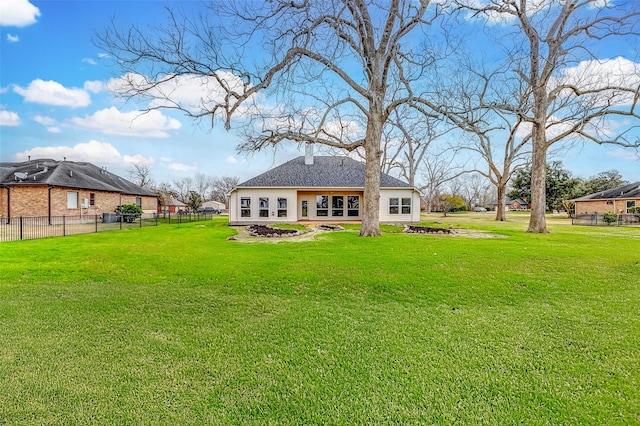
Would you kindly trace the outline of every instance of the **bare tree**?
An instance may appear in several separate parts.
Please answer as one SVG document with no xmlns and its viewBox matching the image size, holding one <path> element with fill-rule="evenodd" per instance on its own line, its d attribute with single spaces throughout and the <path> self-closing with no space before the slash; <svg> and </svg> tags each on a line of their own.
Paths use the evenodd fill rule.
<svg viewBox="0 0 640 426">
<path fill-rule="evenodd" d="M 483 175 L 477 172 L 475 173 L 465 174 L 455 179 L 459 184 L 456 189 L 456 192 L 453 192 L 454 195 L 460 195 L 465 201 L 468 210 L 471 210 L 476 207 L 487 205 L 492 183 Z M 455 188 L 452 184 L 450 187 Z"/>
<path fill-rule="evenodd" d="M 438 201 L 441 188 L 448 182 L 452 181 L 466 172 L 464 167 L 455 163 L 454 159 L 454 155 L 452 155 L 455 151 L 451 149 L 447 149 L 437 153 L 432 153 L 423 158 L 421 169 L 423 184 L 421 188 L 425 195 L 424 197 L 427 205 L 427 213 L 430 213 L 434 204 Z"/>
<path fill-rule="evenodd" d="M 176 196 L 178 200 L 186 204 L 188 202 L 190 193 L 192 192 L 194 187 L 194 183 L 193 178 L 187 177 L 174 180 L 171 187 Z"/>
<path fill-rule="evenodd" d="M 141 187 L 148 188 L 152 187 L 153 183 L 151 171 L 151 166 L 147 164 L 139 163 L 133 163 L 127 170 L 130 180 Z"/>
<path fill-rule="evenodd" d="M 205 201 L 211 199 L 211 193 L 213 189 L 213 183 L 215 178 L 207 175 L 203 173 L 196 173 L 193 180 L 194 189 Z"/>
<path fill-rule="evenodd" d="M 640 145 L 638 138 L 633 136 L 639 116 L 636 107 L 639 98 L 638 67 L 633 63 L 631 72 L 625 73 L 621 66 L 615 73 L 601 74 L 594 72 L 599 64 L 596 47 L 615 36 L 637 37 L 639 21 L 638 2 L 634 0 L 623 0 L 612 6 L 610 2 L 594 0 L 485 0 L 481 1 L 455 0 L 458 4 L 476 14 L 487 16 L 494 22 L 502 19 L 508 25 L 513 25 L 517 30 L 502 39 L 512 41 L 508 52 L 511 71 L 527 90 L 531 109 L 521 110 L 509 103 L 499 106 L 505 110 L 510 110 L 530 127 L 532 147 L 531 215 L 528 232 L 547 233 L 546 220 L 545 176 L 548 151 L 553 144 L 570 139 L 616 144 L 634 148 Z M 611 121 L 614 117 L 625 117 L 636 124 L 627 125 L 617 132 Z"/>
<path fill-rule="evenodd" d="M 446 105 L 445 116 L 454 124 L 466 133 L 466 137 L 460 138 L 459 147 L 479 155 L 487 166 L 477 167 L 475 171 L 486 177 L 495 187 L 497 196 L 496 221 L 506 221 L 506 188 L 513 174 L 530 162 L 530 146 L 531 134 L 524 130 L 525 125 L 522 115 L 530 110 L 527 90 L 519 81 L 506 77 L 503 70 L 508 64 L 496 66 L 498 71 L 489 72 L 483 71 L 483 66 L 476 64 L 463 65 L 470 60 L 466 53 L 455 55 L 460 72 L 454 72 L 453 83 L 442 91 L 442 104 Z M 450 68 L 455 69 L 453 63 Z"/>
<path fill-rule="evenodd" d="M 266 2 L 230 2 L 211 5 L 210 13 L 193 19 L 170 12 L 168 24 L 154 34 L 135 28 L 121 33 L 114 24 L 96 43 L 111 55 L 128 76 L 121 81 L 120 90 L 127 96 L 152 99 L 151 108 L 176 108 L 195 118 L 223 117 L 227 129 L 231 128 L 233 116 L 241 120 L 245 142 L 238 148 L 242 151 L 253 151 L 275 146 L 284 141 L 321 144 L 351 152 L 359 148 L 364 151 L 366 161 L 361 236 L 379 236 L 380 170 L 383 132 L 394 112 L 401 107 L 416 107 L 416 85 L 425 73 L 425 67 L 433 64 L 433 55 L 413 41 L 441 15 L 441 3 L 429 0 L 392 0 L 385 2 L 358 0 L 331 0 L 312 2 L 277 0 Z M 200 99 L 190 103 L 181 99 L 177 86 L 187 79 L 196 81 L 202 88 Z M 417 111 L 429 115 L 431 111 L 424 102 Z M 264 56 L 246 55 L 249 49 L 262 51 Z M 261 101 L 265 95 L 270 101 L 270 106 Z M 361 129 L 354 123 L 365 123 Z"/>
<path fill-rule="evenodd" d="M 395 169 L 410 185 L 415 185 L 419 169 L 429 150 L 433 150 L 435 143 L 453 129 L 450 125 L 444 125 L 442 117 L 426 116 L 411 109 L 405 109 L 403 115 L 396 111 L 394 118 L 390 120 L 390 126 L 386 127 L 383 135 L 382 168 L 385 173 L 392 173 Z"/>
<path fill-rule="evenodd" d="M 225 176 L 223 177 L 214 179 L 212 185 L 212 189 L 211 198 L 216 201 L 224 203 L 227 205 L 228 201 L 228 194 L 237 186 L 239 182 L 239 177 Z"/>
</svg>

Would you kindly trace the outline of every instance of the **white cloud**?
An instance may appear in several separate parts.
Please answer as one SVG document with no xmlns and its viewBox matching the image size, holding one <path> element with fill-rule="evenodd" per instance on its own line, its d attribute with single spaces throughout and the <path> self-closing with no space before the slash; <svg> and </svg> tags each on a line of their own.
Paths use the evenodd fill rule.
<svg viewBox="0 0 640 426">
<path fill-rule="evenodd" d="M 54 81 L 44 81 L 40 79 L 32 80 L 27 89 L 15 85 L 13 91 L 24 97 L 24 101 L 34 103 L 58 106 L 68 106 L 74 108 L 88 106 L 91 102 L 89 95 L 85 90 L 77 88 L 66 88 L 59 83 Z"/>
<path fill-rule="evenodd" d="M 124 155 L 123 159 L 125 163 L 129 164 L 130 165 L 134 165 L 134 164 L 147 166 L 151 167 L 155 163 L 155 159 L 152 157 L 147 157 L 140 154 L 139 154 L 131 156 L 129 155 Z"/>
<path fill-rule="evenodd" d="M 233 156 L 228 156 L 226 160 L 228 164 L 237 164 L 239 162 L 238 159 Z"/>
<path fill-rule="evenodd" d="M 101 81 L 96 81 L 86 81 L 83 86 L 84 90 L 94 93 L 99 93 L 105 90 L 105 84 Z"/>
<path fill-rule="evenodd" d="M 81 61 L 85 63 L 87 63 L 91 65 L 97 65 L 97 63 L 94 59 L 90 58 L 83 58 Z"/>
<path fill-rule="evenodd" d="M 190 171 L 197 170 L 198 167 L 197 164 L 192 165 L 188 165 L 180 163 L 171 163 L 166 165 L 166 167 L 172 170 L 179 171 Z"/>
<path fill-rule="evenodd" d="M 143 137 L 164 138 L 169 137 L 168 131 L 180 129 L 181 125 L 178 120 L 166 116 L 157 110 L 153 110 L 146 112 L 137 111 L 125 112 L 121 112 L 114 107 L 95 112 L 93 115 L 82 118 L 76 117 L 70 121 L 75 125 L 85 129 L 101 132 L 105 134 L 126 136 Z"/>
<path fill-rule="evenodd" d="M 560 77 L 551 82 L 552 87 L 564 84 L 573 85 L 583 90 L 595 90 L 606 87 L 624 87 L 637 88 L 640 84 L 640 64 L 622 57 L 610 59 L 582 61 L 574 67 L 563 69 Z M 607 105 L 629 105 L 633 100 L 633 94 L 614 90 L 608 90 L 604 92 L 589 95 L 596 104 Z M 572 92 L 567 90 L 567 94 Z"/>
<path fill-rule="evenodd" d="M 37 19 L 40 15 L 40 10 L 27 0 L 2 0 L 0 3 L 0 26 L 9 26 L 24 27 L 36 23 Z"/>
<path fill-rule="evenodd" d="M 152 86 L 147 93 L 151 99 L 150 107 L 175 107 L 175 103 L 180 104 L 184 109 L 194 112 L 199 112 L 205 109 L 209 109 L 219 103 L 223 102 L 226 93 L 215 78 L 211 77 L 191 75 L 182 75 L 160 84 L 156 84 L 145 76 L 138 74 L 129 73 L 119 78 L 110 80 L 107 84 L 108 90 L 119 95 L 123 95 L 133 88 L 137 91 Z M 242 93 L 244 84 L 240 78 L 229 72 L 218 72 L 217 75 L 233 90 Z M 246 114 L 249 103 L 247 101 L 247 107 L 243 106 L 237 111 L 236 115 Z"/>
<path fill-rule="evenodd" d="M 32 119 L 37 123 L 47 127 L 47 131 L 50 133 L 61 133 L 61 129 L 58 126 L 59 123 L 54 119 L 49 117 L 37 115 Z"/>
<path fill-rule="evenodd" d="M 640 161 L 640 151 L 632 149 L 626 149 L 621 148 L 607 152 L 607 155 L 618 158 L 629 160 L 635 160 Z"/>
<path fill-rule="evenodd" d="M 0 110 L 0 126 L 4 126 L 13 127 L 21 125 L 21 121 L 18 114 L 14 112 L 4 110 Z"/>
<path fill-rule="evenodd" d="M 64 158 L 70 161 L 85 161 L 97 165 L 107 165 L 117 168 L 123 169 L 134 164 L 144 164 L 152 167 L 156 159 L 139 154 L 131 155 L 123 155 L 110 143 L 92 140 L 86 143 L 80 143 L 73 146 L 62 146 L 38 147 L 15 154 L 16 161 L 20 161 L 31 156 L 31 158 L 50 158 L 60 160 Z"/>
<path fill-rule="evenodd" d="M 58 123 L 55 119 L 45 116 L 37 115 L 32 119 L 39 124 L 46 126 L 57 125 Z"/>
<path fill-rule="evenodd" d="M 121 164 L 123 160 L 121 155 L 115 147 L 108 143 L 92 140 L 86 143 L 82 143 L 72 146 L 61 146 L 39 147 L 24 151 L 16 154 L 16 158 L 23 158 L 30 156 L 33 158 L 44 158 L 61 159 L 65 158 L 71 161 L 87 161 L 96 164 Z"/>
<path fill-rule="evenodd" d="M 17 42 L 19 41 L 19 37 L 15 35 L 9 34 L 7 34 L 7 41 L 12 42 Z"/>
</svg>

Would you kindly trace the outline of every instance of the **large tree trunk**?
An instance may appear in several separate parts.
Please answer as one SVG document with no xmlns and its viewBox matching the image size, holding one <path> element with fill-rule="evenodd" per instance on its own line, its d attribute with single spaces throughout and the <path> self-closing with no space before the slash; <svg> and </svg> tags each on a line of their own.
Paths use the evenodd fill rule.
<svg viewBox="0 0 640 426">
<path fill-rule="evenodd" d="M 499 183 L 497 186 L 497 209 L 495 221 L 506 221 L 506 212 L 505 214 L 506 206 L 506 184 Z"/>
<path fill-rule="evenodd" d="M 531 180 L 531 213 L 529 225 L 527 232 L 538 233 L 548 233 L 546 222 L 546 164 L 547 150 L 543 135 L 534 135 L 533 142 L 532 157 Z"/>
<path fill-rule="evenodd" d="M 382 123 L 374 122 L 376 120 L 370 120 L 367 129 L 367 136 L 365 144 L 365 176 L 363 200 L 364 208 L 362 214 L 362 224 L 360 236 L 381 236 L 379 224 L 380 192 L 381 156 L 382 152 L 380 146 L 382 131 Z"/>
</svg>

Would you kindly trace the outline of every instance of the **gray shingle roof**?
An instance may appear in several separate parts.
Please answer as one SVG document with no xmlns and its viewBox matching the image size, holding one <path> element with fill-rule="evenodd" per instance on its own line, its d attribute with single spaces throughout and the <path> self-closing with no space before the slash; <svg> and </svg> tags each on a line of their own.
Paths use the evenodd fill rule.
<svg viewBox="0 0 640 426">
<path fill-rule="evenodd" d="M 340 156 L 315 156 L 313 165 L 305 165 L 305 156 L 300 156 L 251 179 L 239 184 L 236 188 L 257 187 L 288 187 L 311 188 L 364 188 L 365 164 L 348 157 Z M 410 184 L 381 172 L 381 188 L 413 188 Z"/>
<path fill-rule="evenodd" d="M 615 188 L 588 195 L 576 199 L 573 201 L 605 200 L 606 199 L 617 199 L 640 198 L 640 182 L 634 182 Z"/>
<path fill-rule="evenodd" d="M 0 185 L 9 186 L 45 185 L 101 191 L 115 192 L 129 195 L 152 196 L 157 196 L 156 194 L 131 182 L 90 163 L 84 162 L 60 161 L 49 159 L 40 159 L 17 163 L 0 163 Z"/>
</svg>

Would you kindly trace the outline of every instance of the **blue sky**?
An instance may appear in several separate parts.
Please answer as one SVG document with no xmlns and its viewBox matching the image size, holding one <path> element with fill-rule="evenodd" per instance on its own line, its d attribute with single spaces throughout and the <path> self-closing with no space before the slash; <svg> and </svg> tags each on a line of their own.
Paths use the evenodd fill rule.
<svg viewBox="0 0 640 426">
<path fill-rule="evenodd" d="M 276 153 L 268 151 L 246 158 L 236 154 L 237 136 L 218 127 L 211 129 L 196 125 L 184 116 L 166 111 L 158 111 L 133 120 L 137 115 L 135 106 L 114 98 L 104 87 L 110 79 L 119 77 L 91 40 L 95 33 L 104 30 L 113 16 L 122 27 L 135 23 L 142 26 L 157 23 L 166 16 L 162 3 L 153 1 L 76 1 L 1 0 L 0 6 L 0 161 L 22 161 L 30 157 L 89 161 L 126 177 L 126 169 L 134 162 L 150 164 L 155 182 L 166 182 L 200 173 L 218 176 L 237 176 L 244 180 L 282 162 L 302 154 L 294 144 L 284 145 Z M 640 181 L 640 162 L 636 151 L 588 144 L 570 150 L 551 159 L 561 160 L 567 169 L 581 177 L 588 177 L 607 170 L 618 169 L 626 180 Z M 615 53 L 633 58 L 638 53 L 611 46 Z M 186 1 L 180 4 L 187 9 L 199 3 Z"/>
</svg>

